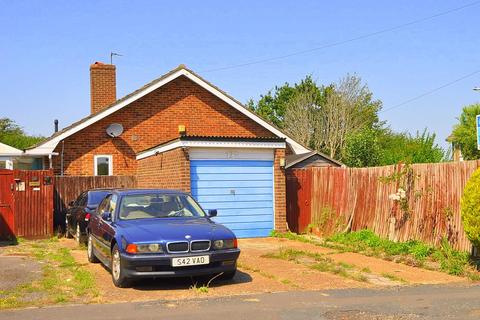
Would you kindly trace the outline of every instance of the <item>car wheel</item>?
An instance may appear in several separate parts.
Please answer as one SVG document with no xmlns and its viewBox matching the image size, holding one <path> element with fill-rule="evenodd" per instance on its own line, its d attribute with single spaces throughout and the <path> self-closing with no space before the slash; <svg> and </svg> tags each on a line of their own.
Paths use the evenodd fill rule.
<svg viewBox="0 0 480 320">
<path fill-rule="evenodd" d="M 76 226 L 75 239 L 78 245 L 80 245 L 82 243 L 82 239 L 80 227 L 79 223 L 77 223 Z"/>
<path fill-rule="evenodd" d="M 72 234 L 69 232 L 69 228 L 68 219 L 69 218 L 65 217 L 65 237 L 68 238 L 72 238 Z"/>
<path fill-rule="evenodd" d="M 111 268 L 112 280 L 115 286 L 122 288 L 128 287 L 130 283 L 129 279 L 125 276 L 125 272 L 122 266 L 121 260 L 120 253 L 118 249 L 118 246 L 115 244 L 112 251 L 111 258 Z"/>
<path fill-rule="evenodd" d="M 92 235 L 90 234 L 88 234 L 87 247 L 87 253 L 88 261 L 92 263 L 98 263 L 99 261 L 97 257 L 95 255 L 93 251 L 93 242 Z"/>
<path fill-rule="evenodd" d="M 223 273 L 220 277 L 222 280 L 232 280 L 234 277 L 236 273 L 236 268 L 235 270 Z"/>
</svg>

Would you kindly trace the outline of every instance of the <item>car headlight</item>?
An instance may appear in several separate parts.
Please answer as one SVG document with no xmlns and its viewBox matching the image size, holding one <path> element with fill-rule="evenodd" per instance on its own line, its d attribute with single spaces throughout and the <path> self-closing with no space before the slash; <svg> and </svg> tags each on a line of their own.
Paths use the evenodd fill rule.
<svg viewBox="0 0 480 320">
<path fill-rule="evenodd" d="M 218 250 L 219 249 L 229 249 L 236 248 L 237 246 L 237 239 L 228 239 L 226 240 L 217 240 L 213 241 L 213 245 L 214 249 Z"/>
<path fill-rule="evenodd" d="M 163 251 L 161 245 L 157 243 L 152 243 L 150 244 L 128 244 L 126 248 L 126 252 L 129 253 L 133 254 L 138 253 L 163 253 Z"/>
</svg>

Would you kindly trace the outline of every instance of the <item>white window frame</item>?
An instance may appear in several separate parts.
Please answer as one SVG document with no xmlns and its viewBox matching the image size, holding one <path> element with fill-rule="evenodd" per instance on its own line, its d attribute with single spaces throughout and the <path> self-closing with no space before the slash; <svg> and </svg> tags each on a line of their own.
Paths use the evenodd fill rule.
<svg viewBox="0 0 480 320">
<path fill-rule="evenodd" d="M 113 156 L 111 155 L 94 155 L 94 175 L 97 176 L 98 176 L 97 163 L 98 158 L 108 158 L 109 161 L 108 176 L 112 176 L 113 174 Z"/>
</svg>

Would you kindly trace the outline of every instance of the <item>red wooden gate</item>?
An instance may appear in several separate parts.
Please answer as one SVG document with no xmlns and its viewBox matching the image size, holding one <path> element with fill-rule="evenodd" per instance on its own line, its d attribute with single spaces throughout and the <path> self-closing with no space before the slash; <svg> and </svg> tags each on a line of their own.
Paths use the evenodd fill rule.
<svg viewBox="0 0 480 320">
<path fill-rule="evenodd" d="M 15 228 L 14 223 L 14 195 L 13 197 L 14 183 L 13 172 L 9 170 L 0 169 L 0 239 L 10 239 L 14 237 L 14 232 Z"/>
<path fill-rule="evenodd" d="M 53 235 L 53 214 L 54 182 L 53 171 L 49 170 L 0 170 L 0 238 L 7 239 L 14 237 L 25 237 L 29 238 L 48 237 Z"/>
<path fill-rule="evenodd" d="M 287 190 L 286 198 L 287 202 L 287 221 L 290 230 L 297 233 L 304 233 L 311 221 L 311 175 L 309 171 L 305 169 L 291 169 L 287 171 L 287 184 L 286 182 Z"/>
</svg>

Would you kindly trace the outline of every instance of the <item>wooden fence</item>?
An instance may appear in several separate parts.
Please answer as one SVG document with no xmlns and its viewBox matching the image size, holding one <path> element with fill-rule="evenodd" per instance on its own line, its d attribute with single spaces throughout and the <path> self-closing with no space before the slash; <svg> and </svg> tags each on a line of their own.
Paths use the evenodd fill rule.
<svg viewBox="0 0 480 320">
<path fill-rule="evenodd" d="M 308 225 L 315 232 L 326 235 L 349 229 L 355 231 L 367 228 L 372 230 L 380 236 L 397 241 L 416 239 L 438 246 L 442 237 L 446 237 L 455 249 L 470 250 L 471 246 L 464 232 L 460 214 L 460 202 L 464 187 L 470 176 L 480 165 L 479 161 L 449 162 L 448 163 L 403 165 L 367 168 L 314 168 L 290 170 L 287 175 L 287 215 L 290 228 L 296 232 L 305 232 Z M 400 188 L 406 193 L 398 193 Z M 392 197 L 401 198 L 395 201 Z"/>
<path fill-rule="evenodd" d="M 54 202 L 55 222 L 55 226 L 62 226 L 64 221 L 64 210 L 68 207 L 68 203 L 76 199 L 80 193 L 89 189 L 100 188 L 136 188 L 137 184 L 135 176 L 56 176 L 55 179 Z"/>
</svg>

